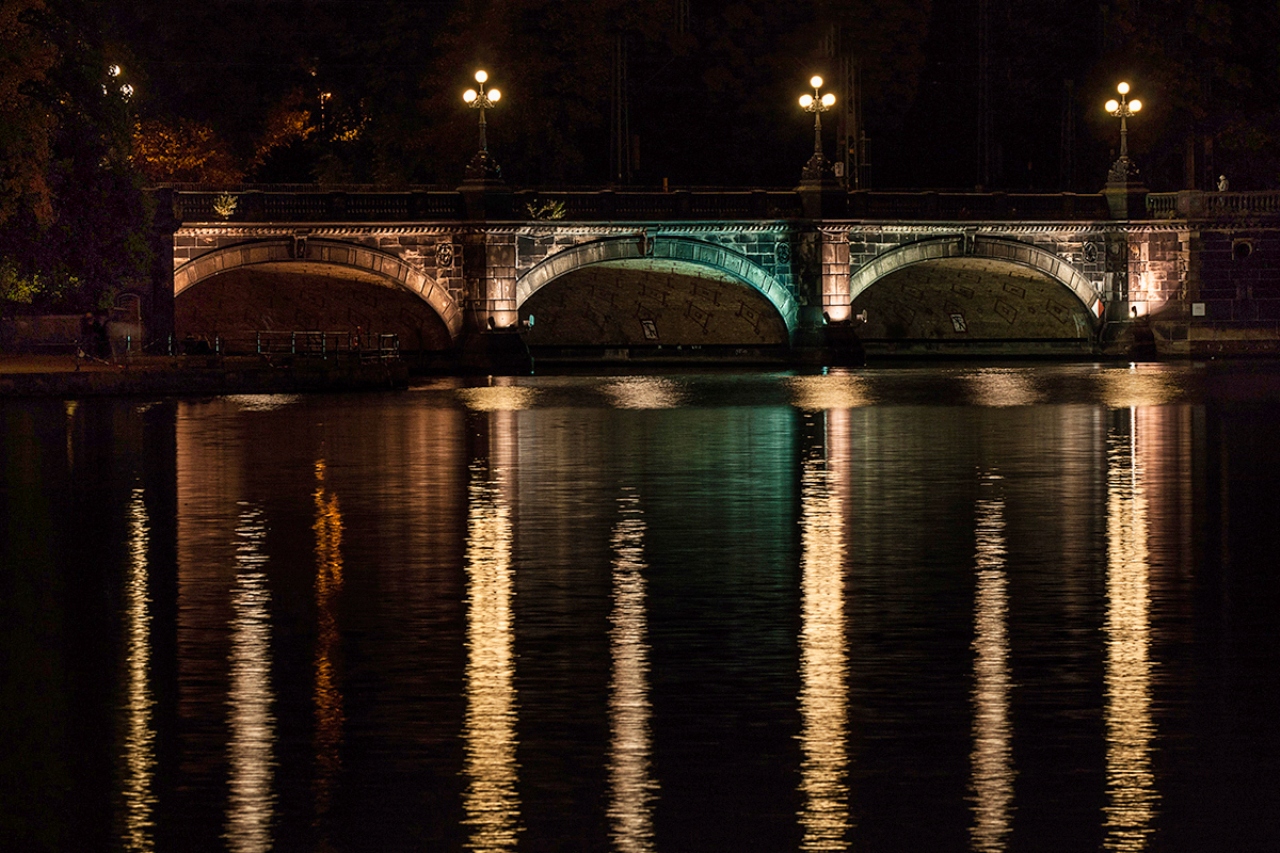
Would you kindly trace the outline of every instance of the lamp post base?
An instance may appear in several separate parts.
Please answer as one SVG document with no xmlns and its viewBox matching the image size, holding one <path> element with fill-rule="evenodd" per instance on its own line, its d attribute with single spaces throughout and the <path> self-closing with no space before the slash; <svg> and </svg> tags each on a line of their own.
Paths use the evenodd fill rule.
<svg viewBox="0 0 1280 853">
<path fill-rule="evenodd" d="M 833 165 L 821 152 L 815 152 L 807 162 L 802 171 L 801 188 L 815 188 L 838 187 L 840 183 L 834 174 Z"/>
<path fill-rule="evenodd" d="M 1126 155 L 1121 155 L 1113 164 L 1108 173 L 1108 179 L 1102 191 L 1107 201 L 1112 219 L 1120 220 L 1141 219 L 1147 218 L 1146 205 L 1146 197 L 1149 191 L 1142 181 L 1136 164 Z"/>
<path fill-rule="evenodd" d="M 464 173 L 464 185 L 483 185 L 504 186 L 500 167 L 490 155 L 487 150 L 481 149 L 473 157 L 466 167 Z"/>
</svg>

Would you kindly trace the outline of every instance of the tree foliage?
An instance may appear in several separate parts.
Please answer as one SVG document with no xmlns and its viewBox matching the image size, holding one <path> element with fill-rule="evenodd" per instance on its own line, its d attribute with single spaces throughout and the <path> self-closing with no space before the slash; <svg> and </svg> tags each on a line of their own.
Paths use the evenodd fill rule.
<svg viewBox="0 0 1280 853">
<path fill-rule="evenodd" d="M 5 0 L 0 6 L 0 226 L 11 218 L 22 208 L 28 209 L 39 223 L 47 224 L 52 215 L 52 199 L 47 177 L 56 122 L 48 101 L 49 74 L 57 59 L 56 47 L 39 25 L 47 15 L 43 0 Z"/>
<path fill-rule="evenodd" d="M 186 119 L 167 121 L 163 119 L 147 119 L 136 123 L 132 144 L 132 162 L 142 176 L 151 183 L 186 182 L 217 184 L 233 184 L 241 181 L 244 173 L 237 165 L 232 155 L 208 124 Z"/>
<path fill-rule="evenodd" d="M 27 55 L 39 57 L 40 73 L 27 72 L 25 82 L 17 87 L 21 115 L 39 117 L 5 131 L 25 138 L 24 147 L 6 150 L 6 214 L 0 225 L 0 262 L 4 268 L 6 310 L 81 311 L 103 306 L 120 290 L 141 287 L 149 275 L 154 254 L 151 245 L 151 211 L 129 162 L 129 97 L 113 81 L 91 9 L 72 0 L 39 4 L 26 0 L 24 13 L 16 17 L 23 29 L 6 32 L 7 43 L 32 46 Z M 22 175 L 20 182 L 10 182 L 12 175 Z"/>
</svg>

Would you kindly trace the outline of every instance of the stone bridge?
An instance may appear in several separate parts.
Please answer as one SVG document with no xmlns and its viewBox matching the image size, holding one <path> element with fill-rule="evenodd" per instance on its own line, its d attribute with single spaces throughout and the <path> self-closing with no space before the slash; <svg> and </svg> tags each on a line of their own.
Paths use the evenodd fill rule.
<svg viewBox="0 0 1280 853">
<path fill-rule="evenodd" d="M 266 330 L 318 330 L 397 334 L 405 351 L 444 357 L 495 336 L 516 332 L 536 352 L 567 357 L 705 356 L 787 358 L 800 350 L 847 345 L 854 335 L 871 353 L 1100 353 L 1152 337 L 1168 352 L 1197 349 L 1194 340 L 1260 340 L 1280 322 L 1279 199 L 1260 193 L 1146 195 L 1142 219 L 1114 218 L 1104 194 L 909 193 L 772 191 L 554 192 L 459 191 L 285 188 L 159 190 L 164 210 L 172 209 L 173 278 L 156 287 L 151 314 L 155 332 L 233 341 Z"/>
</svg>

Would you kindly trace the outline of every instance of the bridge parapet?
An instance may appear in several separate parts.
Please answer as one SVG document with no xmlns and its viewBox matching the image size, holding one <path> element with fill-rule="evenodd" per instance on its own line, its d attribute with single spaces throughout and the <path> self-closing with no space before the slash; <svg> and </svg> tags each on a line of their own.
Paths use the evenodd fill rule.
<svg viewBox="0 0 1280 853">
<path fill-rule="evenodd" d="M 461 191 L 422 187 L 394 190 L 371 186 L 264 185 L 234 188 L 173 188 L 175 222 L 295 222 L 300 223 L 347 222 L 465 221 L 468 210 Z M 796 220 L 805 218 L 801 190 L 691 188 L 673 189 L 519 190 L 511 193 L 511 221 L 691 221 Z M 990 221 L 1101 222 L 1112 218 L 1103 193 L 1029 193 L 859 190 L 838 193 L 831 218 L 880 221 Z M 1150 219 L 1232 220 L 1280 217 L 1280 191 L 1242 192 L 1179 191 L 1146 195 L 1145 209 Z"/>
<path fill-rule="evenodd" d="M 238 188 L 173 188 L 175 222 L 298 222 L 355 222 L 462 221 L 470 217 L 461 191 L 430 188 L 387 189 L 370 186 L 261 186 Z M 509 194 L 511 210 L 508 221 L 693 221 L 804 220 L 804 190 L 688 188 L 674 190 L 617 188 L 598 190 L 519 190 Z M 832 198 L 829 213 L 832 218 L 923 221 L 1101 221 L 1111 218 L 1103 194 L 1050 193 L 861 191 L 837 192 Z M 1157 197 L 1161 212 L 1176 204 Z"/>
<path fill-rule="evenodd" d="M 849 193 L 848 216 L 857 219 L 885 220 L 890 219 L 946 221 L 1035 220 L 1064 221 L 1096 221 L 1110 219 L 1110 214 L 1103 194 L 1049 193 L 860 191 Z"/>
<path fill-rule="evenodd" d="M 335 221 L 372 222 L 427 220 L 457 220 L 462 218 L 462 196 L 454 191 L 392 191 L 370 188 L 354 190 L 313 187 L 301 190 L 261 188 L 216 190 L 179 190 L 174 193 L 174 214 L 177 222 L 331 222 Z"/>
<path fill-rule="evenodd" d="M 1179 191 L 1177 192 L 1148 194 L 1146 200 L 1147 211 L 1152 219 L 1174 219 L 1207 220 L 1267 218 L 1280 217 L 1280 191 L 1231 192 Z"/>
</svg>

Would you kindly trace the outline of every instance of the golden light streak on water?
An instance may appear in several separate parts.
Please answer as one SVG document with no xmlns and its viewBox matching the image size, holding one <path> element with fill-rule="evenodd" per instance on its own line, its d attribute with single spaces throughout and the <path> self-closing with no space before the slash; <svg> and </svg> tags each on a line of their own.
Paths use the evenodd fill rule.
<svg viewBox="0 0 1280 853">
<path fill-rule="evenodd" d="M 613 586 L 614 596 L 610 636 L 613 663 L 609 704 L 611 735 L 609 764 L 610 800 L 608 812 L 614 849 L 623 853 L 641 853 L 654 850 L 652 812 L 657 786 L 651 775 L 651 709 L 648 696 L 648 652 L 645 568 L 643 545 L 646 528 L 638 496 L 628 490 L 619 498 L 620 518 L 613 531 Z"/>
<path fill-rule="evenodd" d="M 224 398 L 225 402 L 236 404 L 241 410 L 262 412 L 273 411 L 294 404 L 301 399 L 300 395 L 292 394 L 244 394 L 240 395 L 228 395 Z"/>
<path fill-rule="evenodd" d="M 318 820 L 329 812 L 335 783 L 341 767 L 341 748 L 345 718 L 343 695 L 337 683 L 333 660 L 340 638 L 336 620 L 336 604 L 343 582 L 343 559 L 341 551 L 343 524 L 338 498 L 328 490 L 326 462 L 322 459 L 315 463 L 316 488 L 312 496 L 315 508 L 316 572 L 315 590 L 318 624 L 318 633 L 315 653 L 313 699 L 316 726 L 314 736 L 316 775 L 314 783 L 315 813 Z"/>
<path fill-rule="evenodd" d="M 1041 401 L 1042 396 L 1031 380 L 1031 374 L 1024 370 L 1008 368 L 981 368 L 965 375 L 974 403 L 981 406 L 998 408 L 1026 406 L 1033 405 Z"/>
<path fill-rule="evenodd" d="M 229 749 L 230 768 L 229 797 L 224 837 L 233 853 L 257 853 L 271 849 L 275 798 L 273 790 L 275 725 L 271 676 L 269 592 L 264 569 L 268 559 L 262 550 L 267 531 L 262 511 L 242 502 L 237 530 L 236 575 L 232 595 L 229 707 L 230 738 Z"/>
<path fill-rule="evenodd" d="M 672 409 L 681 406 L 687 397 L 686 389 L 683 383 L 666 377 L 644 376 L 622 378 L 608 383 L 602 389 L 610 399 L 611 406 L 616 409 L 645 410 Z"/>
<path fill-rule="evenodd" d="M 1000 479 L 998 475 L 986 474 L 982 483 L 983 491 L 990 496 L 977 500 L 975 558 L 977 584 L 975 601 L 974 676 L 970 797 L 974 820 L 970 827 L 971 849 L 985 853 L 1004 851 L 1011 826 L 1015 772 L 1012 765 L 1011 747 L 1009 649 L 1007 629 L 1007 591 L 1004 498 L 996 492 Z"/>
<path fill-rule="evenodd" d="M 844 588 L 844 508 L 839 486 L 842 472 L 836 454 L 829 452 L 827 460 L 812 455 L 803 460 L 801 478 L 802 588 L 802 624 L 800 639 L 801 784 L 803 803 L 799 816 L 803 832 L 802 851 L 848 850 L 852 823 L 849 811 L 848 754 L 847 642 L 845 637 Z M 847 411 L 826 412 L 828 447 L 848 440 Z"/>
<path fill-rule="evenodd" d="M 512 385 L 512 377 L 493 377 L 492 385 L 460 389 L 456 392 L 466 406 L 471 410 L 485 412 L 516 411 L 530 408 L 534 405 L 537 395 L 536 389 Z"/>
<path fill-rule="evenodd" d="M 1150 839 L 1159 798 L 1152 768 L 1152 746 L 1156 732 L 1151 710 L 1152 662 L 1150 658 L 1148 516 L 1141 461 L 1138 411 L 1129 408 L 1130 436 L 1115 431 L 1109 436 L 1107 493 L 1108 501 L 1107 528 L 1108 552 L 1105 683 L 1106 693 L 1105 723 L 1106 731 L 1107 804 L 1104 809 L 1105 849 L 1126 852 L 1145 850 Z"/>
<path fill-rule="evenodd" d="M 156 796 L 154 790 L 156 763 L 155 700 L 150 682 L 151 658 L 151 623 L 148 562 L 149 524 L 142 488 L 134 488 L 129 506 L 129 568 L 126 583 L 126 730 L 123 746 L 124 768 L 122 790 L 124 832 L 122 841 L 125 851 L 152 851 L 154 842 Z"/>
<path fill-rule="evenodd" d="M 512 600 L 513 592 L 511 557 L 513 538 L 511 512 L 503 493 L 500 473 L 490 478 L 483 463 L 473 463 L 468 490 L 468 524 L 465 563 L 468 584 L 466 693 L 467 707 L 464 720 L 465 776 L 470 780 L 464 795 L 465 824 L 472 832 L 467 847 L 476 851 L 515 850 L 520 830 L 517 784 L 517 715 L 514 673 Z"/>
<path fill-rule="evenodd" d="M 815 412 L 863 407 L 875 402 L 870 398 L 866 382 L 862 377 L 840 370 L 833 370 L 826 375 L 798 376 L 787 378 L 786 384 L 791 394 L 792 406 L 803 410 Z"/>
<path fill-rule="evenodd" d="M 1157 406 L 1173 402 L 1184 390 L 1179 378 L 1166 365 L 1152 364 L 1142 365 L 1134 364 L 1126 368 L 1109 368 L 1097 371 L 1094 375 L 1094 381 L 1099 385 L 1099 395 L 1106 406 L 1113 409 Z"/>
</svg>

